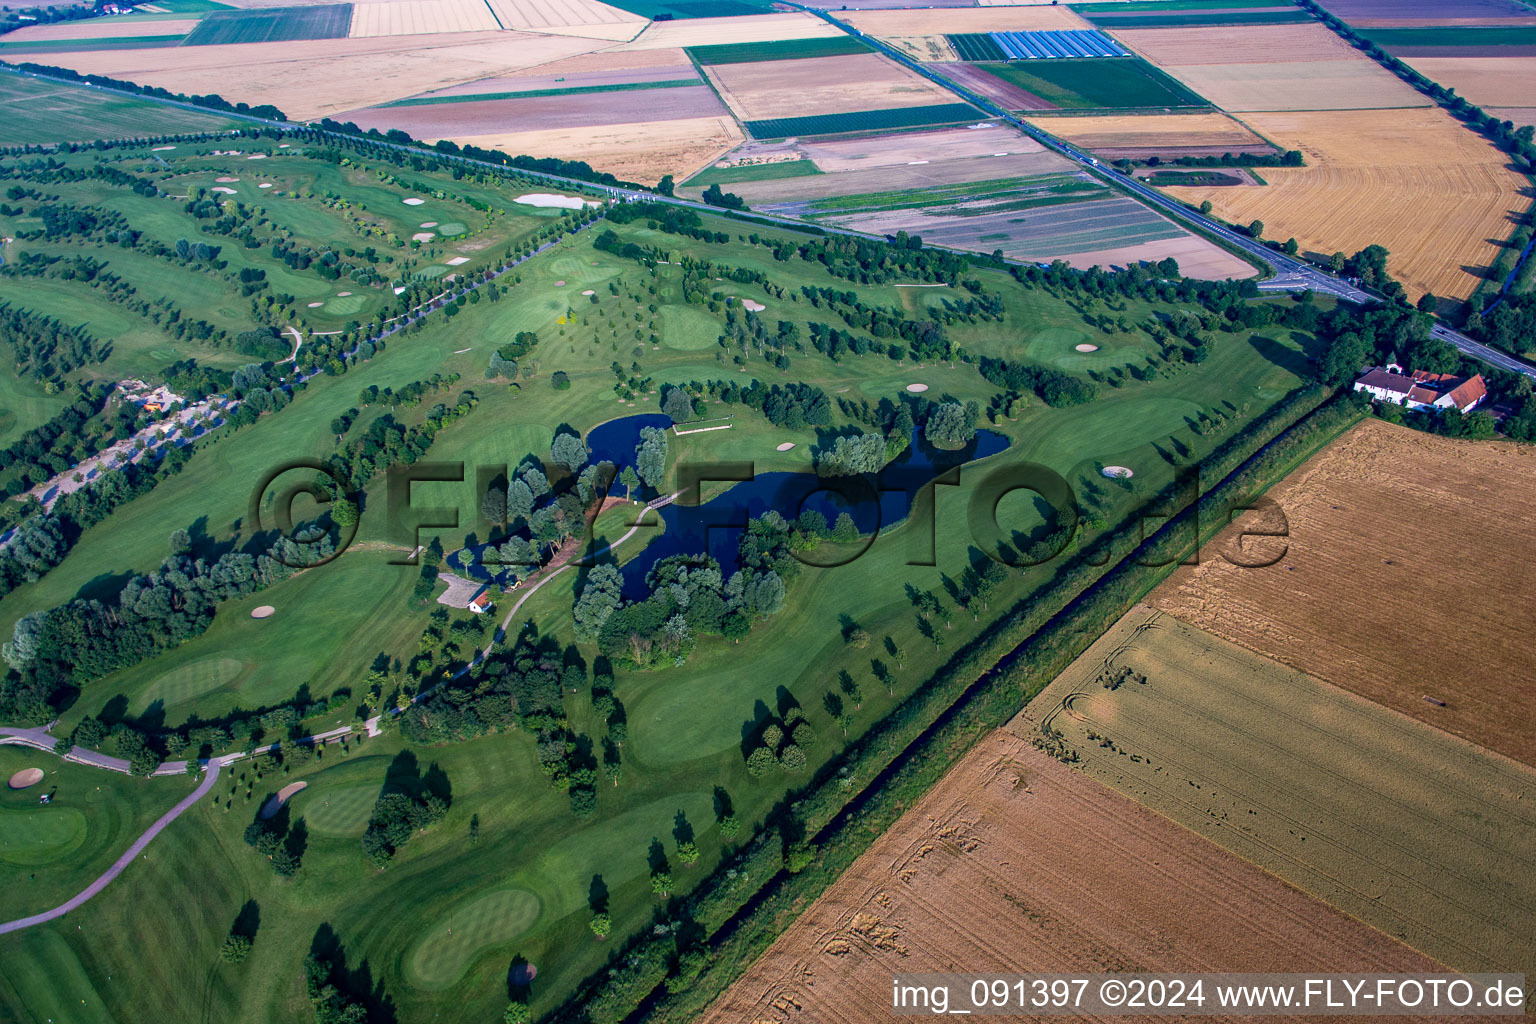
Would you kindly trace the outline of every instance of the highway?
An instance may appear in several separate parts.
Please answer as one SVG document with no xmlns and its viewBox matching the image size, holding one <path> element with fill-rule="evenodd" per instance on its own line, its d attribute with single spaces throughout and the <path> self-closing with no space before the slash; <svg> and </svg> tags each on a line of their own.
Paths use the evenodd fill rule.
<svg viewBox="0 0 1536 1024">
<path fill-rule="evenodd" d="M 1262 290 L 1289 291 L 1308 289 L 1359 304 L 1379 302 L 1381 298 L 1313 265 L 1274 250 L 1251 237 L 1184 206 L 1134 178 L 1106 169 L 1091 155 L 1018 118 L 1010 112 L 822 10 L 806 7 L 791 0 L 780 0 L 787 6 L 811 13 L 1000 120 L 1014 126 L 1050 150 L 1079 164 L 1086 172 L 1195 231 L 1220 240 L 1271 267 L 1274 273 L 1259 284 Z M 410 153 L 429 155 L 443 162 L 518 174 L 574 189 L 600 192 L 621 200 L 661 202 L 719 215 L 720 208 L 699 202 L 638 189 L 608 185 L 441 152 L 435 148 L 331 132 L 306 123 L 272 120 L 246 114 L 215 112 L 256 125 L 295 131 L 307 131 Z M 1436 322 L 1430 333 L 1472 357 L 1505 370 L 1536 378 L 1536 368 Z M 82 87 L 206 113 L 209 108 L 76 81 Z M 802 230 L 807 226 L 802 220 L 749 210 L 751 217 Z M 876 239 L 884 236 L 826 225 L 814 225 L 825 233 Z M 58 80 L 2 65 L 0 71 L 47 80 Z M 929 247 L 975 255 L 970 251 L 923 243 Z"/>
<path fill-rule="evenodd" d="M 1258 285 L 1261 289 L 1287 291 L 1309 289 L 1358 304 L 1380 302 L 1381 298 L 1305 261 L 1274 250 L 1255 239 L 1187 207 L 1138 180 L 1103 167 L 1096 158 L 1028 122 L 881 41 L 824 11 L 783 0 L 786 5 L 816 15 L 835 27 L 948 90 L 992 116 L 1014 126 L 1050 150 L 1077 163 L 1089 173 L 1186 226 L 1227 243 L 1273 268 L 1275 274 Z M 1433 336 L 1448 343 L 1465 354 L 1505 370 L 1536 378 L 1536 368 L 1436 322 L 1430 331 Z"/>
</svg>

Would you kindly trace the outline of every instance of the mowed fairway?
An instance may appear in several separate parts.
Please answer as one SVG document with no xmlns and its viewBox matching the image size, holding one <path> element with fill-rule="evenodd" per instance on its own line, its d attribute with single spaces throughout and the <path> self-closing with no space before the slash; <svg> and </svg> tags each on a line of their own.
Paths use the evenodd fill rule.
<svg viewBox="0 0 1536 1024">
<path fill-rule="evenodd" d="M 1193 204 L 1210 199 L 1217 215 L 1236 224 L 1262 220 L 1267 238 L 1295 237 L 1305 250 L 1326 254 L 1380 244 L 1390 250 L 1389 270 L 1415 297 L 1427 290 L 1441 297 L 1466 298 L 1502 251 L 1495 240 L 1507 237 L 1527 206 L 1525 178 L 1508 169 L 1508 158 L 1439 109 L 1336 111 L 1249 114 L 1243 120 L 1282 148 L 1303 150 L 1308 167 L 1264 169 L 1265 188 L 1173 187 L 1168 193 Z"/>
<path fill-rule="evenodd" d="M 0 146 L 106 139 L 217 130 L 235 127 L 238 122 L 211 112 L 205 113 L 58 82 L 0 73 Z"/>
<path fill-rule="evenodd" d="M 1083 772 L 1456 970 L 1536 973 L 1536 935 L 1528 925 L 1536 908 L 1536 805 L 1536 772 L 1238 647 L 1145 605 L 1135 607 L 1042 692 L 1009 728 L 1029 741 L 1051 729 L 1058 749 L 1071 751 Z"/>
<path fill-rule="evenodd" d="M 1437 969 L 1429 959 L 1330 908 L 1116 792 L 1050 759 L 1023 740 L 1001 729 L 984 738 L 780 936 L 768 951 L 699 1019 L 706 1024 L 794 1020 L 857 1022 L 887 1019 L 892 974 L 931 971 L 1423 971 Z"/>
<path fill-rule="evenodd" d="M 1525 540 L 1536 528 L 1536 451 L 1527 446 L 1467 442 L 1433 436 L 1369 419 L 1299 469 L 1271 493 L 1289 519 L 1289 550 L 1280 565 L 1265 569 L 1237 569 L 1218 557 L 1178 572 L 1150 598 L 1153 604 L 1216 634 L 1505 755 L 1536 766 L 1536 654 L 1527 640 L 1528 625 L 1536 614 L 1536 551 Z M 1445 656 L 1411 656 L 1428 636 Z M 1425 694 L 1446 702 L 1445 708 L 1424 701 Z M 1221 537 L 1212 551 L 1230 542 Z"/>
</svg>

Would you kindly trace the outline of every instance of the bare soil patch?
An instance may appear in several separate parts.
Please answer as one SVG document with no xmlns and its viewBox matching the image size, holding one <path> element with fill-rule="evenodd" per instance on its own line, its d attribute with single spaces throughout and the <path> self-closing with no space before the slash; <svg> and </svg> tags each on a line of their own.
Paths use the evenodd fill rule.
<svg viewBox="0 0 1536 1024">
<path fill-rule="evenodd" d="M 1431 106 L 1429 100 L 1372 61 L 1362 58 L 1325 61 L 1180 65 L 1169 69 L 1172 75 L 1222 109 L 1237 112 L 1291 110 L 1348 110 L 1421 107 Z"/>
<path fill-rule="evenodd" d="M 1432 80 L 1454 90 L 1473 104 L 1485 107 L 1531 106 L 1536 103 L 1536 48 L 1532 48 L 1532 55 L 1507 57 L 1458 57 L 1453 55 L 1405 58 L 1405 62 Z"/>
<path fill-rule="evenodd" d="M 1022 88 L 997 77 L 978 66 L 964 63 L 941 64 L 937 70 L 961 85 L 1010 110 L 1049 110 L 1060 109 L 1056 105 Z"/>
<path fill-rule="evenodd" d="M 640 121 L 706 117 L 727 113 L 712 90 L 703 85 L 652 90 L 633 90 L 494 100 L 466 100 L 462 102 L 400 107 L 377 107 L 338 114 L 341 120 L 354 122 L 363 129 L 396 127 L 424 140 L 491 134 L 510 124 L 528 132 L 599 125 L 620 125 Z"/>
<path fill-rule="evenodd" d="M 1536 772 L 1233 644 L 1147 606 L 1138 604 L 1042 692 L 1008 728 L 1023 738 L 1035 739 L 1088 774 L 1349 914 L 1460 971 L 1536 969 L 1536 935 L 1529 927 L 1536 873 Z"/>
<path fill-rule="evenodd" d="M 1164 150 L 1206 149 L 1227 152 L 1273 149 L 1258 136 L 1238 121 L 1220 112 L 1183 115 L 1075 116 L 1054 116 L 1037 122 L 1052 134 L 1092 150 L 1154 148 Z"/>
<path fill-rule="evenodd" d="M 307 787 L 307 781 L 296 781 L 285 786 L 265 802 L 259 812 L 259 817 L 263 819 L 269 819 L 276 815 L 285 803 L 293 796 Z"/>
<path fill-rule="evenodd" d="M 741 121 L 938 104 L 953 101 L 953 94 L 877 53 L 856 55 L 716 65 L 704 69 L 724 100 Z"/>
<path fill-rule="evenodd" d="M 1328 61 L 1354 59 L 1369 61 L 1323 24 L 1300 24 L 1130 29 L 1115 30 L 1115 38 L 1155 63 L 1165 67 L 1177 67 L 1185 65 Z"/>
<path fill-rule="evenodd" d="M 33 767 L 20 770 L 11 775 L 8 781 L 8 787 L 13 790 L 20 790 L 28 788 L 43 781 L 46 773 L 40 768 Z"/>
<path fill-rule="evenodd" d="M 582 160 L 621 179 L 654 185 L 664 174 L 673 174 L 678 180 L 715 160 L 739 143 L 743 137 L 734 119 L 721 116 L 574 128 L 454 137 L 454 141 L 512 153 Z"/>
<path fill-rule="evenodd" d="M 1433 962 L 1030 747 L 1029 742 L 1000 730 L 983 739 L 782 934 L 762 957 L 701 1016 L 702 1023 L 887 1020 L 892 974 L 931 971 L 1157 971 L 1161 970 L 1380 971 L 1435 970 Z"/>
<path fill-rule="evenodd" d="M 1243 279 L 1257 275 L 1257 270 L 1245 261 L 1203 238 L 1188 234 L 1182 236 L 1105 249 L 1090 250 L 1061 257 L 1079 270 L 1093 266 L 1112 267 L 1126 267 L 1145 262 L 1158 262 L 1169 257 L 1177 260 L 1182 275 L 1203 280 Z"/>
<path fill-rule="evenodd" d="M 1040 154 L 1045 151 L 1039 143 L 1015 129 L 996 124 L 980 128 L 945 128 L 842 138 L 834 140 L 802 143 L 800 149 L 824 172 L 859 170 L 880 166 L 905 166 L 919 160 L 930 160 L 939 154 L 947 161 L 976 157 Z"/>
<path fill-rule="evenodd" d="M 1366 421 L 1315 457 L 1270 493 L 1289 521 L 1290 541 L 1284 560 L 1268 569 L 1239 569 L 1212 555 L 1196 567 L 1182 568 L 1150 598 L 1152 604 L 1215 634 L 1460 737 L 1536 766 L 1536 651 L 1526 639 L 1536 610 L 1536 547 L 1525 541 L 1536 531 L 1536 448 L 1438 438 L 1378 421 Z M 1208 556 L 1234 542 L 1236 529 L 1217 539 Z M 1425 702 L 1426 694 L 1447 702 L 1444 708 Z"/>
<path fill-rule="evenodd" d="M 55 40 L 86 40 L 98 38 L 127 38 L 145 36 L 177 35 L 189 33 L 198 25 L 197 19 L 123 21 L 115 18 L 95 18 L 89 20 L 23 27 L 5 35 L 6 42 L 50 41 Z"/>
<path fill-rule="evenodd" d="M 353 38 L 366 37 L 488 31 L 496 31 L 502 27 L 484 0 L 393 0 L 393 2 L 355 2 L 348 35 Z"/>
<path fill-rule="evenodd" d="M 1005 31 L 1027 31 L 1093 29 L 1092 25 L 1065 6 L 1028 6 L 996 8 L 922 9 L 851 12 L 837 16 L 861 31 L 879 37 Z"/>
</svg>

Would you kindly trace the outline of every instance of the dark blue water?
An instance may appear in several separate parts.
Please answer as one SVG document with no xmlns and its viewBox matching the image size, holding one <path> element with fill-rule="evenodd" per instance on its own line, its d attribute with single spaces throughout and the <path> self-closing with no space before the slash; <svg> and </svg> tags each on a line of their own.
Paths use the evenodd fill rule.
<svg viewBox="0 0 1536 1024">
<path fill-rule="evenodd" d="M 1004 451 L 1009 443 L 1003 435 L 983 430 L 964 449 L 942 450 L 927 444 L 916 430 L 906 451 L 873 477 L 822 478 L 811 472 L 774 472 L 753 474 L 702 505 L 684 504 L 692 499 L 687 495 L 657 511 L 665 527 L 661 536 L 651 540 L 643 553 L 623 567 L 626 599 L 643 598 L 649 591 L 643 580 L 648 569 L 663 557 L 706 551 L 716 559 L 727 576 L 739 567 L 736 546 L 747 521 L 773 509 L 791 521 L 807 508 L 821 512 L 831 526 L 841 512 L 848 512 L 863 535 L 870 535 L 906 519 L 918 492 L 932 480 L 957 467 Z M 670 427 L 670 420 L 661 414 L 643 414 L 614 420 L 594 428 L 587 437 L 592 462 L 609 461 L 621 469 L 632 464 L 642 427 Z M 693 467 L 685 463 L 676 467 L 678 480 L 687 481 L 691 471 L 706 480 L 731 479 L 743 466 L 710 473 L 708 466 Z M 630 543 L 646 541 L 644 529 Z M 715 490 L 721 485 L 705 483 L 705 489 Z M 636 498 L 655 497 L 651 491 Z"/>
</svg>

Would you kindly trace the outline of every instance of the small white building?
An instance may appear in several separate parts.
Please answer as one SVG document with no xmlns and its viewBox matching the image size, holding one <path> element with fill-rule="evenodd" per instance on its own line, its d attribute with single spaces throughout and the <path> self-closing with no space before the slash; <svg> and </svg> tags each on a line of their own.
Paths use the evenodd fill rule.
<svg viewBox="0 0 1536 1024">
<path fill-rule="evenodd" d="M 491 610 L 493 604 L 489 587 L 483 587 L 472 597 L 467 606 L 468 610 L 475 614 L 481 614 Z"/>
<path fill-rule="evenodd" d="M 1487 397 L 1487 384 L 1480 374 L 1465 378 L 1450 374 L 1438 374 L 1421 370 L 1405 372 L 1400 365 L 1393 363 L 1383 367 L 1371 367 L 1353 383 L 1354 391 L 1368 393 L 1373 400 L 1399 405 L 1411 410 L 1432 409 L 1443 411 L 1454 409 L 1463 414 L 1471 411 Z"/>
</svg>

